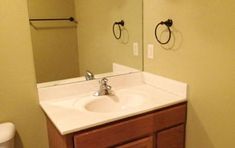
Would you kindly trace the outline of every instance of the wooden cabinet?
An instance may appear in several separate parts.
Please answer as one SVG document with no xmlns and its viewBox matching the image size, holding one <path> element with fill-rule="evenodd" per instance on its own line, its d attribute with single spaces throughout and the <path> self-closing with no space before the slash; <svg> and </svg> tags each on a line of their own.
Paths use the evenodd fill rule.
<svg viewBox="0 0 235 148">
<path fill-rule="evenodd" d="M 139 140 L 136 140 L 132 142 L 125 144 L 115 147 L 116 148 L 153 148 L 153 138 L 152 136 L 148 136 L 150 137 L 143 138 Z"/>
<path fill-rule="evenodd" d="M 47 120 L 48 126 L 48 134 L 49 138 L 50 148 L 104 148 L 108 147 L 119 148 L 184 148 L 185 138 L 185 132 L 186 114 L 187 106 L 186 102 L 180 104 L 168 107 L 158 110 L 125 119 L 104 125 L 85 130 L 62 136 L 59 133 L 49 119 Z"/>
<path fill-rule="evenodd" d="M 171 128 L 167 129 L 157 133 L 156 138 L 156 142 L 157 148 L 184 148 L 185 136 L 185 128 L 184 124 Z"/>
</svg>

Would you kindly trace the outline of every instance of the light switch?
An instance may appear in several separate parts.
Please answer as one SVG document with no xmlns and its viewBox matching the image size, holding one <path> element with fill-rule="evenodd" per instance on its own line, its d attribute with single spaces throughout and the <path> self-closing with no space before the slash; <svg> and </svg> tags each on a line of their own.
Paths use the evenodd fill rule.
<svg viewBox="0 0 235 148">
<path fill-rule="evenodd" d="M 138 56 L 139 54 L 139 49 L 138 44 L 139 43 L 135 42 L 133 44 L 133 54 L 134 56 Z"/>
<path fill-rule="evenodd" d="M 147 58 L 152 59 L 154 59 L 154 45 L 152 44 L 148 44 L 147 47 Z"/>
</svg>

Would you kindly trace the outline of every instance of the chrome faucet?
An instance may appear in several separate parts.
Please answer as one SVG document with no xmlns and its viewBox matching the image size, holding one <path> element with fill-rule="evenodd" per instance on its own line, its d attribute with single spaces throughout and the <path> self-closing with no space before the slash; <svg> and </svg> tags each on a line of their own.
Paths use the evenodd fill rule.
<svg viewBox="0 0 235 148">
<path fill-rule="evenodd" d="M 94 80 L 94 74 L 91 72 L 87 70 L 85 76 L 85 77 L 87 81 L 90 80 Z"/>
<path fill-rule="evenodd" d="M 98 91 L 93 95 L 97 96 L 110 95 L 112 94 L 111 87 L 111 86 L 107 84 L 108 80 L 107 78 L 103 78 L 98 82 L 100 83 L 100 87 Z"/>
</svg>

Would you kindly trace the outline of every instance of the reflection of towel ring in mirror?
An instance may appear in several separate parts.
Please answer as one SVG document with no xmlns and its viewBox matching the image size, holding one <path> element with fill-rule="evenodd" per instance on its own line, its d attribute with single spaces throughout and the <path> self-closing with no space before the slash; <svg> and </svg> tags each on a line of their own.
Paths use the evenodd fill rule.
<svg viewBox="0 0 235 148">
<path fill-rule="evenodd" d="M 113 26 L 112 30 L 113 28 L 113 34 L 116 39 L 120 39 L 122 34 L 121 26 L 124 26 L 124 21 L 122 20 L 119 22 L 114 22 Z M 119 31 L 119 36 L 116 35 L 115 31 L 115 27 L 117 24 Z"/>
<path fill-rule="evenodd" d="M 161 21 L 160 24 L 159 22 L 155 28 L 155 36 L 157 41 L 161 44 L 166 44 L 170 41 L 171 37 L 171 32 L 170 27 L 172 26 L 173 22 L 171 19 L 168 19 L 168 20 L 164 22 L 165 21 Z M 167 28 L 169 32 L 169 35 L 167 41 L 164 42 L 160 41 L 157 35 L 157 30 L 160 25 L 165 25 Z"/>
</svg>

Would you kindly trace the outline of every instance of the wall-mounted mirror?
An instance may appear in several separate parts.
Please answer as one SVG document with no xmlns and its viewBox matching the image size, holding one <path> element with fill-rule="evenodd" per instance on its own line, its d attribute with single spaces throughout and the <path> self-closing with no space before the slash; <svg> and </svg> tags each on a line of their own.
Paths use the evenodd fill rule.
<svg viewBox="0 0 235 148">
<path fill-rule="evenodd" d="M 142 58 L 143 54 L 142 47 L 142 0 L 28 0 L 29 15 L 30 21 L 33 50 L 36 75 L 38 84 L 39 83 L 84 76 L 87 70 L 88 70 L 95 74 L 108 73 L 114 75 L 113 68 L 114 63 L 134 68 L 138 70 L 142 70 Z M 113 23 L 124 19 L 125 25 L 121 29 L 122 37 L 118 40 L 114 37 L 112 29 L 113 27 Z M 69 18 L 74 17 L 74 21 L 66 20 L 52 20 L 54 19 Z M 118 27 L 114 27 L 115 33 L 118 33 Z"/>
</svg>

